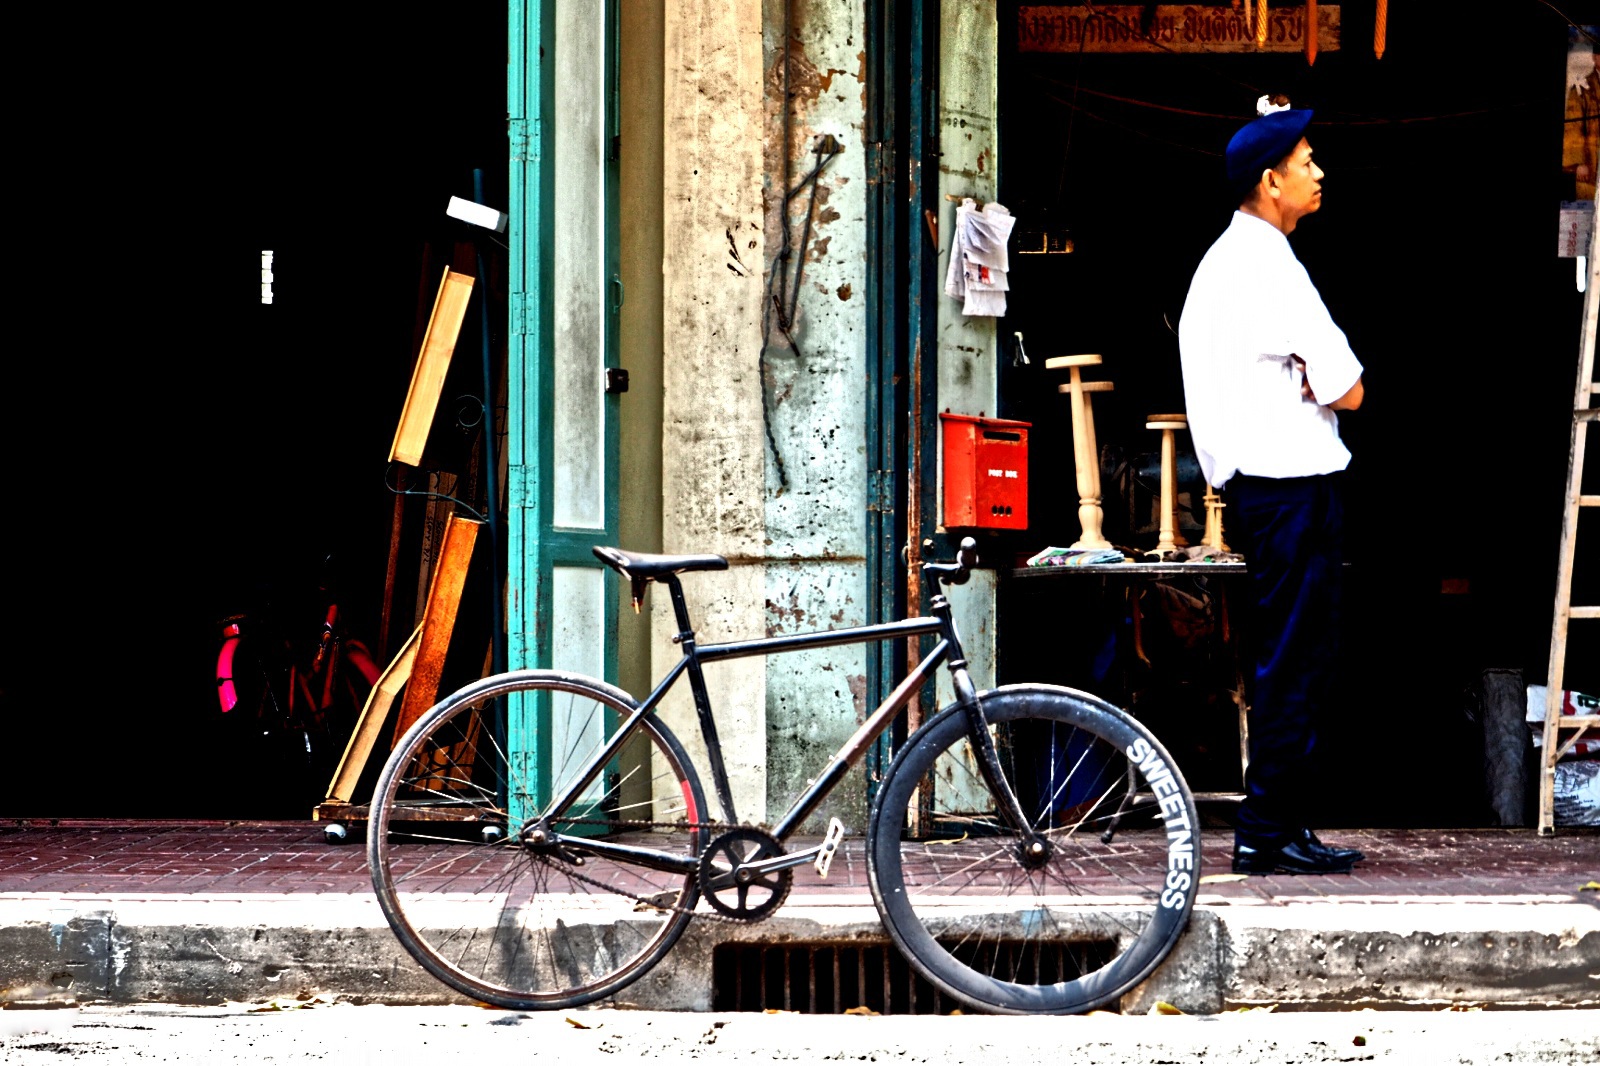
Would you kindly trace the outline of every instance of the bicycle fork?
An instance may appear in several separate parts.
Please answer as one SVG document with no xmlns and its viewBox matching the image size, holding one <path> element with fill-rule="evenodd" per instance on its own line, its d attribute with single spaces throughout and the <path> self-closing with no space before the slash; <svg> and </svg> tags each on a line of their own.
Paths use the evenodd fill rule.
<svg viewBox="0 0 1600 1066">
<path fill-rule="evenodd" d="M 981 698 L 973 682 L 954 621 L 952 608 L 946 596 L 936 588 L 930 603 L 931 613 L 943 622 L 950 653 L 947 664 L 957 705 L 962 707 L 966 717 L 971 746 L 981 775 L 994 799 L 997 817 L 1019 835 L 1017 857 L 1026 868 L 1035 869 L 1047 862 L 1053 849 L 1050 841 L 1031 824 L 1014 789 L 1004 773 L 989 722 L 983 712 Z"/>
</svg>

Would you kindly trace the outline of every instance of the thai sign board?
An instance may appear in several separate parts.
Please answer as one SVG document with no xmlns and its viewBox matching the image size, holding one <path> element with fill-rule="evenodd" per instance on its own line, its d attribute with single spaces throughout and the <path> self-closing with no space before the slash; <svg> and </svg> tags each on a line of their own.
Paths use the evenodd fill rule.
<svg viewBox="0 0 1600 1066">
<path fill-rule="evenodd" d="M 1256 21 L 1257 4 L 1248 0 L 1244 4 L 1223 6 L 1191 4 L 1056 5 L 1019 7 L 1018 50 L 1022 52 L 1105 53 L 1218 53 L 1297 52 L 1305 50 L 1307 27 L 1306 4 L 1266 8 L 1264 33 Z M 1317 52 L 1339 50 L 1340 5 L 1319 3 L 1314 6 L 1317 24 Z"/>
</svg>

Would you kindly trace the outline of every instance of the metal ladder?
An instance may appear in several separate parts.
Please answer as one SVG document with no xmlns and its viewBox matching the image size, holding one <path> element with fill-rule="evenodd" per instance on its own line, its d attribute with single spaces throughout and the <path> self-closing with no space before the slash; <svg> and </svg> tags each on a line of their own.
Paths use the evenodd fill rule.
<svg viewBox="0 0 1600 1066">
<path fill-rule="evenodd" d="M 1600 619 L 1600 606 L 1572 606 L 1571 595 L 1580 507 L 1600 508 L 1600 495 L 1581 494 L 1587 428 L 1600 421 L 1600 408 L 1592 407 L 1592 399 L 1600 394 L 1600 384 L 1594 379 L 1597 306 L 1600 302 L 1600 264 L 1595 253 L 1600 252 L 1600 225 L 1595 225 L 1589 246 L 1579 362 L 1569 459 L 1569 474 L 1562 523 L 1541 758 L 1539 836 L 1553 835 L 1556 762 L 1587 730 L 1600 730 L 1600 715 L 1561 715 L 1568 623 L 1574 619 Z"/>
</svg>

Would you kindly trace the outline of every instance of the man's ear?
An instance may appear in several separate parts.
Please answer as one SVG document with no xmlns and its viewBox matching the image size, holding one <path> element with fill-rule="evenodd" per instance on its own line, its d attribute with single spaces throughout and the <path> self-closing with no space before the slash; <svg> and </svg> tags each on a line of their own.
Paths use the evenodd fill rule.
<svg viewBox="0 0 1600 1066">
<path fill-rule="evenodd" d="M 1268 196 L 1275 199 L 1280 197 L 1281 191 L 1279 176 L 1276 171 L 1271 168 L 1266 168 L 1261 175 Z"/>
</svg>

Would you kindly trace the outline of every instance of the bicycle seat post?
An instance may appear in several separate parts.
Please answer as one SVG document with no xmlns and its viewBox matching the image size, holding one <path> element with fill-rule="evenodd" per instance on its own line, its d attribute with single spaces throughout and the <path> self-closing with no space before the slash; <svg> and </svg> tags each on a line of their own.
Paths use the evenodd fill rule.
<svg viewBox="0 0 1600 1066">
<path fill-rule="evenodd" d="M 667 574 L 655 579 L 657 583 L 666 585 L 671 599 L 678 631 L 671 639 L 682 648 L 682 654 L 688 661 L 687 671 L 703 739 L 711 756 L 709 760 L 714 785 L 725 822 L 734 823 L 738 821 L 724 761 L 721 756 L 720 744 L 709 695 L 697 651 L 696 641 L 680 579 L 674 574 Z"/>
</svg>

